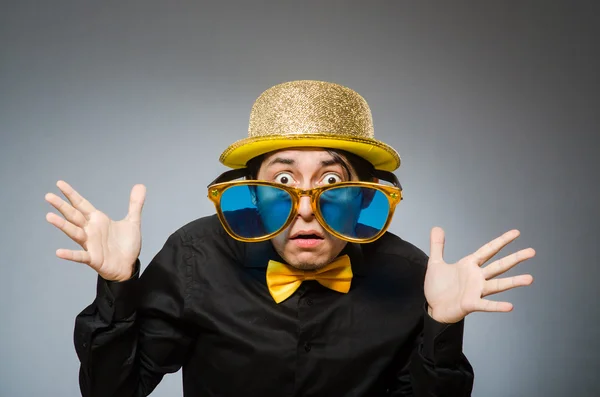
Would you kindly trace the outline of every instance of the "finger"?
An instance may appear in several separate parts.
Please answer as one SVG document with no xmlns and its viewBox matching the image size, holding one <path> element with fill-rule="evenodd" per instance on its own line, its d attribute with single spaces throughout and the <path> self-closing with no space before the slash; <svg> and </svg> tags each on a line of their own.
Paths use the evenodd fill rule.
<svg viewBox="0 0 600 397">
<path fill-rule="evenodd" d="M 526 260 L 533 258 L 536 254 L 535 250 L 531 248 L 527 248 L 495 261 L 489 265 L 483 268 L 483 274 L 485 278 L 489 280 L 502 274 L 509 270 L 518 264 Z"/>
<path fill-rule="evenodd" d="M 94 206 L 89 202 L 85 199 L 67 183 L 63 181 L 58 181 L 57 186 L 75 208 L 79 210 L 86 218 L 89 218 L 89 215 L 96 210 Z"/>
<path fill-rule="evenodd" d="M 56 256 L 62 259 L 68 260 L 81 263 L 90 264 L 90 256 L 88 252 L 81 250 L 77 251 L 65 249 L 58 249 L 56 252 Z"/>
<path fill-rule="evenodd" d="M 521 233 L 517 230 L 512 230 L 505 233 L 501 236 L 489 242 L 480 248 L 475 252 L 472 255 L 478 263 L 479 265 L 483 264 L 496 254 L 504 247 L 511 242 L 517 238 Z"/>
<path fill-rule="evenodd" d="M 481 299 L 476 306 L 475 311 L 486 312 L 509 312 L 513 310 L 513 306 L 510 302 L 490 301 L 492 300 Z"/>
<path fill-rule="evenodd" d="M 146 187 L 141 184 L 136 184 L 132 189 L 130 195 L 129 210 L 126 219 L 130 220 L 137 223 L 141 223 L 141 214 L 145 200 L 146 191 Z"/>
<path fill-rule="evenodd" d="M 53 193 L 49 193 L 45 195 L 45 200 L 49 203 L 61 213 L 67 220 L 75 225 L 80 227 L 84 227 L 86 223 L 86 219 L 81 212 L 77 210 L 72 206 L 67 203 L 59 197 Z"/>
<path fill-rule="evenodd" d="M 53 213 L 48 213 L 46 217 L 47 221 L 65 233 L 69 237 L 78 244 L 83 245 L 87 239 L 87 235 L 83 229 L 77 226 L 76 226 L 57 215 Z"/>
<path fill-rule="evenodd" d="M 430 234 L 430 259 L 437 260 L 443 260 L 444 247 L 445 241 L 445 235 L 444 230 L 440 227 L 433 227 Z"/>
<path fill-rule="evenodd" d="M 527 274 L 512 277 L 489 280 L 484 283 L 484 287 L 482 293 L 482 297 L 509 290 L 514 288 L 531 285 L 533 281 L 533 277 Z"/>
</svg>

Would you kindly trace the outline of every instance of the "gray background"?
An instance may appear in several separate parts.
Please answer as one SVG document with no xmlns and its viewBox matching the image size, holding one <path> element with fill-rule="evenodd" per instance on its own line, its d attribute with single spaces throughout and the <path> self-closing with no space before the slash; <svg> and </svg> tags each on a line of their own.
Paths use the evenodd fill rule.
<svg viewBox="0 0 600 397">
<path fill-rule="evenodd" d="M 119 220 L 126 212 L 130 187 L 143 182 L 149 189 L 144 213 L 142 263 L 147 264 L 172 232 L 190 220 L 215 212 L 206 196 L 206 184 L 225 169 L 216 159 L 228 144 L 245 136 L 251 104 L 264 89 L 284 81 L 310 78 L 346 84 L 363 95 L 373 110 L 376 136 L 399 150 L 404 164 L 397 173 L 406 191 L 390 230 L 428 251 L 428 231 L 434 224 L 446 228 L 446 259 L 453 262 L 510 228 L 519 228 L 523 234 L 506 252 L 533 246 L 539 255 L 518 269 L 535 275 L 534 286 L 501 295 L 516 305 L 511 314 L 473 314 L 467 318 L 464 350 L 476 370 L 474 396 L 599 396 L 598 281 L 599 160 L 598 9 L 590 2 L 438 2 L 218 2 L 54 2 L 2 1 L 0 12 L 0 181 L 1 191 L 0 396 L 78 396 L 78 362 L 71 342 L 75 315 L 94 299 L 96 274 L 84 265 L 58 260 L 54 249 L 75 246 L 44 220 L 50 208 L 42 197 L 64 178 L 99 208 Z M 167 376 L 153 395 L 172 396 L 181 394 L 180 375 Z"/>
</svg>

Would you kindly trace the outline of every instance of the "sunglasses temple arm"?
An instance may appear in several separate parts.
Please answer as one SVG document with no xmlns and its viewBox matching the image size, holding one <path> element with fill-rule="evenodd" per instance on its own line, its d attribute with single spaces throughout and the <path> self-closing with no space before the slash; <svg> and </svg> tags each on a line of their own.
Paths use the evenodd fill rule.
<svg viewBox="0 0 600 397">
<path fill-rule="evenodd" d="M 208 187 L 209 187 L 216 184 L 230 181 L 244 177 L 248 176 L 248 169 L 246 168 L 242 168 L 240 169 L 236 169 L 224 172 L 224 173 L 219 176 L 208 185 Z"/>
<path fill-rule="evenodd" d="M 392 172 L 381 170 L 373 169 L 372 174 L 375 178 L 382 179 L 391 183 L 395 186 L 402 190 L 402 187 L 399 181 L 396 176 Z"/>
</svg>

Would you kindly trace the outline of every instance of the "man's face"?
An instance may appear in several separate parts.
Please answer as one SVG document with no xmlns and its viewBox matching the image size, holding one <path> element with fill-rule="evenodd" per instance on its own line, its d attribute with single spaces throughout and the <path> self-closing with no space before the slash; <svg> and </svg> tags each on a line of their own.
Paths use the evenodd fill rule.
<svg viewBox="0 0 600 397">
<path fill-rule="evenodd" d="M 310 198 L 305 196 L 300 198 L 298 214 L 289 227 L 271 240 L 275 249 L 288 264 L 299 269 L 316 269 L 324 266 L 332 261 L 341 251 L 345 247 L 346 242 L 335 237 L 325 231 L 315 218 L 310 202 Z M 258 172 L 257 179 L 279 183 L 303 189 L 309 189 L 314 187 L 353 179 L 353 175 L 349 175 L 344 166 L 337 161 L 326 150 L 309 148 L 303 149 L 283 150 L 271 153 L 265 157 Z"/>
</svg>

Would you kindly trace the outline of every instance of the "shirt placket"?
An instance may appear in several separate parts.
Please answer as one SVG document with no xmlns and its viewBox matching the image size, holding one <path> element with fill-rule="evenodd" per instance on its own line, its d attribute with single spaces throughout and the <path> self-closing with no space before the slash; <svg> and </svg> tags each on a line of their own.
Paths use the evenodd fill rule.
<svg viewBox="0 0 600 397">
<path fill-rule="evenodd" d="M 315 294 L 314 288 L 317 281 L 304 281 L 298 291 L 297 311 L 298 315 L 297 336 L 298 334 L 297 345 L 297 351 L 296 382 L 295 395 L 298 395 L 299 389 L 302 389 L 301 383 L 306 379 L 307 372 L 313 363 L 316 348 L 313 343 L 315 329 L 311 325 L 315 316 L 314 309 L 314 302 Z"/>
</svg>

